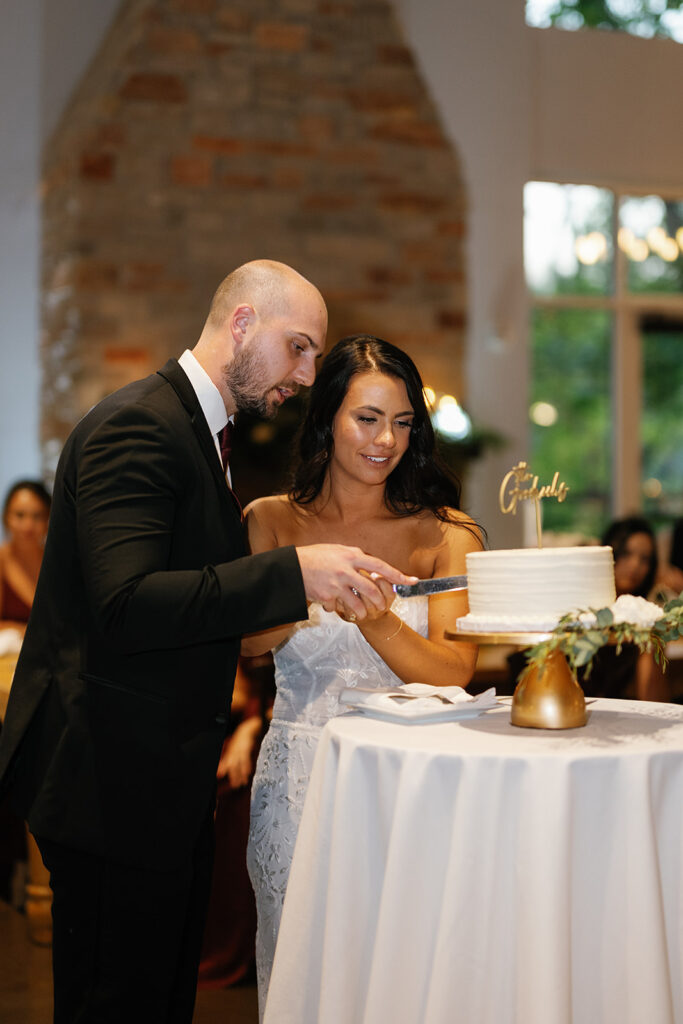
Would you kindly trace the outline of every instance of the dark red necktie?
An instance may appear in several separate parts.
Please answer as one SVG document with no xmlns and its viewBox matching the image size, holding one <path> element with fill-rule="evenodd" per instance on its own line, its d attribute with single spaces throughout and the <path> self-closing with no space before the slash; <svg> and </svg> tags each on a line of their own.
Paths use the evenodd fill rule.
<svg viewBox="0 0 683 1024">
<path fill-rule="evenodd" d="M 230 457 L 232 440 L 233 426 L 232 422 L 228 421 L 226 425 L 222 430 L 218 432 L 218 438 L 220 447 L 221 459 L 224 472 L 226 472 Z"/>
<path fill-rule="evenodd" d="M 221 458 L 224 474 L 226 474 L 231 452 L 231 446 L 233 430 L 233 423 L 229 420 L 226 425 L 217 435 L 220 447 Z M 226 483 L 228 483 L 231 495 L 235 503 L 241 519 L 243 519 L 243 511 L 240 503 L 226 476 Z"/>
</svg>

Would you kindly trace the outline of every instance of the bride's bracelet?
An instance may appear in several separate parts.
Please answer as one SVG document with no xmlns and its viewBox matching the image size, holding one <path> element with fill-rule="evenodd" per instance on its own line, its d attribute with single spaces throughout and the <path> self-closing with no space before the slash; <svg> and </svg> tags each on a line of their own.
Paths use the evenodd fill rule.
<svg viewBox="0 0 683 1024">
<path fill-rule="evenodd" d="M 397 629 L 390 636 L 382 638 L 385 641 L 392 640 L 397 636 L 401 629 L 403 625 L 403 620 L 399 618 L 399 624 Z"/>
</svg>

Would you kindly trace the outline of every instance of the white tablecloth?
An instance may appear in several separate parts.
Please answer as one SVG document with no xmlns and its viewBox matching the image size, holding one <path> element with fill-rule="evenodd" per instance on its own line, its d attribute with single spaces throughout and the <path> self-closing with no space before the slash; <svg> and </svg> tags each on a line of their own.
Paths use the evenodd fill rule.
<svg viewBox="0 0 683 1024">
<path fill-rule="evenodd" d="M 586 728 L 556 732 L 511 727 L 508 709 L 495 710 L 475 720 L 428 726 L 387 724 L 353 713 L 332 720 L 323 731 L 310 784 L 290 878 L 266 1012 L 266 1024 L 624 1024 L 683 1023 L 683 709 L 673 705 L 601 700 L 592 704 Z"/>
</svg>

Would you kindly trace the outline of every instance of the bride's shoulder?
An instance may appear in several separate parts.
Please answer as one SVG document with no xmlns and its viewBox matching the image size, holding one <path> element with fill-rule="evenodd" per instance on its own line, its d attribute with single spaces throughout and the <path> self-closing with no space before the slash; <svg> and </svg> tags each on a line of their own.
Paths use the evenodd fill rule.
<svg viewBox="0 0 683 1024">
<path fill-rule="evenodd" d="M 474 550 L 482 546 L 482 533 L 480 528 L 472 518 L 465 512 L 451 508 L 441 509 L 440 515 L 430 510 L 423 511 L 418 518 L 419 526 L 422 530 L 435 538 L 438 536 L 442 542 L 460 544 L 465 543 L 468 548 Z"/>
<path fill-rule="evenodd" d="M 249 546 L 252 553 L 262 552 L 280 546 L 280 535 L 282 531 L 280 516 L 280 496 L 257 498 L 244 509 L 244 514 Z"/>
<path fill-rule="evenodd" d="M 245 508 L 245 518 L 249 536 L 266 535 L 272 536 L 278 544 L 297 542 L 293 538 L 293 531 L 297 530 L 300 514 L 296 506 L 286 494 L 282 494 L 255 499 Z"/>
<path fill-rule="evenodd" d="M 446 518 L 446 525 L 451 528 L 472 530 L 479 534 L 481 533 L 480 527 L 465 511 L 449 508 L 444 510 L 444 514 Z"/>
<path fill-rule="evenodd" d="M 289 514 L 289 499 L 287 495 L 275 495 L 257 498 L 247 505 L 244 511 L 245 518 L 248 522 L 252 520 L 263 524 L 276 523 Z"/>
<path fill-rule="evenodd" d="M 477 523 L 466 513 L 459 510 L 450 509 L 448 518 L 445 524 L 445 537 L 450 545 L 466 552 L 481 550 L 485 542 L 485 536 Z"/>
</svg>

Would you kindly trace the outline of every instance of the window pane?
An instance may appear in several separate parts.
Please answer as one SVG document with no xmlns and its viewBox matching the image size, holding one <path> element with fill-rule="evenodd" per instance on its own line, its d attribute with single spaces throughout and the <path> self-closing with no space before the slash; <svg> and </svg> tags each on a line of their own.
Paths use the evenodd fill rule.
<svg viewBox="0 0 683 1024">
<path fill-rule="evenodd" d="M 667 521 L 670 517 L 683 515 L 683 322 L 674 322 L 650 318 L 641 325 L 643 344 L 643 404 L 641 421 L 643 500 L 644 511 L 655 521 Z"/>
<path fill-rule="evenodd" d="M 656 195 L 643 197 L 626 197 L 620 202 L 618 244 L 627 257 L 627 289 L 635 293 L 656 292 L 683 293 L 683 202 L 665 200 Z"/>
<path fill-rule="evenodd" d="M 613 194 L 608 190 L 585 185 L 564 185 L 546 182 L 529 182 L 524 188 L 524 244 L 526 276 L 530 289 L 539 295 L 573 294 L 590 294 L 605 295 L 612 291 L 613 267 L 612 223 L 613 211 Z"/>
<path fill-rule="evenodd" d="M 543 501 L 543 530 L 578 532 L 595 537 L 599 536 L 610 517 L 611 461 L 610 368 L 611 316 L 605 311 L 562 310 L 536 309 L 533 318 L 531 437 L 531 466 L 541 484 L 550 483 L 556 470 L 570 488 L 569 495 L 563 503 L 547 499 Z"/>
<path fill-rule="evenodd" d="M 526 23 L 532 26 L 544 28 L 553 25 L 558 28 L 569 30 L 585 28 L 596 28 L 623 31 L 639 36 L 650 37 L 657 35 L 683 42 L 683 13 L 679 10 L 667 10 L 665 0 L 526 0 Z"/>
</svg>

